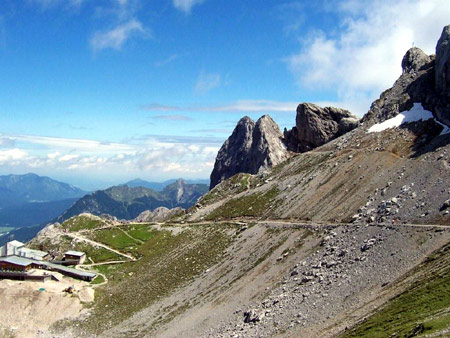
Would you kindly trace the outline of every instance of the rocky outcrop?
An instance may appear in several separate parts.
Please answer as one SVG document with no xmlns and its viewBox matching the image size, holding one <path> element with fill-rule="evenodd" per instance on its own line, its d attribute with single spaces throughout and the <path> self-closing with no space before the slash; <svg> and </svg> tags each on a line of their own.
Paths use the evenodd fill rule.
<svg viewBox="0 0 450 338">
<path fill-rule="evenodd" d="M 256 123 L 250 118 L 246 116 L 239 121 L 232 134 L 219 150 L 211 176 L 210 189 L 214 188 L 220 182 L 238 173 L 247 173 L 254 174 L 280 163 L 290 156 L 282 140 L 282 134 L 278 126 L 268 114 L 259 119 Z"/>
<path fill-rule="evenodd" d="M 436 89 L 439 94 L 445 97 L 450 98 L 450 24 L 444 28 L 440 38 L 437 44 L 436 50 L 435 71 L 435 75 Z"/>
<path fill-rule="evenodd" d="M 409 49 L 405 55 L 402 60 L 402 67 L 403 73 L 414 73 L 420 70 L 420 69 L 431 61 L 431 58 L 419 48 L 415 47 Z"/>
<path fill-rule="evenodd" d="M 283 142 L 281 132 L 278 126 L 269 115 L 263 115 L 257 122 L 253 131 L 252 136 L 253 141 L 251 146 L 250 153 L 252 154 L 250 163 L 251 173 L 256 173 L 262 169 L 269 168 L 282 162 L 289 157 L 286 147 Z"/>
<path fill-rule="evenodd" d="M 369 127 L 375 123 L 379 123 L 396 116 L 401 112 L 409 110 L 413 107 L 414 103 L 421 103 L 424 108 L 432 112 L 436 119 L 450 127 L 450 105 L 449 101 L 450 95 L 450 25 L 444 28 L 436 47 L 436 55 L 427 56 L 423 51 L 416 47 L 414 47 L 407 51 L 402 61 L 402 74 L 392 87 L 381 94 L 380 98 L 373 102 L 368 113 L 364 116 L 362 120 L 365 125 Z"/>
<path fill-rule="evenodd" d="M 157 208 L 153 211 L 148 210 L 144 211 L 136 217 L 135 221 L 140 222 L 159 222 L 167 220 L 172 217 L 179 215 L 181 215 L 184 213 L 184 209 L 179 207 L 175 208 L 169 209 L 165 207 L 160 207 L 158 208 Z"/>
<path fill-rule="evenodd" d="M 268 114 L 260 118 L 256 123 L 248 117 L 244 117 L 239 121 L 232 134 L 221 148 L 217 156 L 211 179 L 210 190 L 222 181 L 239 173 L 246 173 L 255 174 L 280 163 L 290 157 L 291 152 L 305 152 L 324 144 L 333 139 L 340 136 L 353 129 L 358 125 L 358 119 L 348 111 L 342 109 L 329 107 L 323 108 L 310 103 L 302 103 L 297 107 L 296 125 L 289 131 L 285 130 L 283 135 L 280 131 L 278 126 Z"/>
<path fill-rule="evenodd" d="M 296 152 L 305 152 L 322 145 L 336 138 L 357 127 L 358 123 L 358 118 L 346 110 L 337 108 L 329 107 L 322 108 L 316 105 L 309 103 L 302 103 L 297 107 L 296 126 L 288 131 L 284 130 L 284 138 L 289 149 Z"/>
</svg>

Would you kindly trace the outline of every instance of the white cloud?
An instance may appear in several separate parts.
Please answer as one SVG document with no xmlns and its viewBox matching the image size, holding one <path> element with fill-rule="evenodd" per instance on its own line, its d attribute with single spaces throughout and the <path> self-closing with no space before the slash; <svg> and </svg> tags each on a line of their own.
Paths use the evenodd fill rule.
<svg viewBox="0 0 450 338">
<path fill-rule="evenodd" d="M 3 151 L 0 151 L 0 165 L 2 165 L 9 162 L 12 162 L 26 159 L 26 158 L 28 154 L 26 151 L 16 148 L 7 150 Z"/>
<path fill-rule="evenodd" d="M 349 0 L 339 2 L 336 7 L 341 16 L 340 29 L 337 35 L 328 36 L 322 31 L 316 31 L 303 41 L 303 47 L 299 53 L 289 56 L 286 60 L 300 87 L 324 90 L 335 90 L 339 100 L 356 109 L 355 113 L 362 115 L 367 111 L 372 100 L 376 99 L 383 90 L 389 88 L 401 73 L 401 61 L 404 54 L 413 44 L 432 54 L 442 29 L 448 22 L 450 15 L 450 7 L 447 0 L 400 0 L 395 2 L 378 0 L 374 1 L 364 1 L 363 5 L 358 1 Z"/>
<path fill-rule="evenodd" d="M 119 25 L 113 29 L 103 32 L 98 32 L 94 34 L 90 41 L 91 47 L 96 51 L 108 48 L 119 50 L 126 41 L 133 35 L 148 35 L 147 31 L 144 27 L 141 22 L 135 19 L 132 19 L 127 22 Z"/>
<path fill-rule="evenodd" d="M 200 4 L 204 2 L 204 0 L 173 0 L 173 4 L 175 8 L 189 14 L 193 6 Z"/>
<path fill-rule="evenodd" d="M 206 94 L 213 89 L 219 87 L 221 84 L 221 76 L 220 74 L 210 73 L 206 73 L 202 71 L 199 76 L 195 85 L 195 86 L 194 90 L 196 94 L 202 95 Z"/>
<path fill-rule="evenodd" d="M 65 162 L 70 161 L 74 159 L 76 159 L 80 156 L 76 154 L 67 154 L 58 158 L 59 162 Z"/>
<path fill-rule="evenodd" d="M 9 135 L 8 138 L 16 142 L 24 142 L 36 145 L 41 145 L 54 150 L 57 149 L 61 151 L 66 150 L 75 150 L 79 152 L 100 153 L 133 152 L 135 149 L 131 146 L 126 144 L 102 142 L 90 140 L 80 139 L 61 138 L 27 135 Z M 56 157 L 54 152 L 48 154 Z"/>
<path fill-rule="evenodd" d="M 0 172 L 22 172 L 53 173 L 62 172 L 86 176 L 119 175 L 141 176 L 151 174 L 160 179 L 172 177 L 208 177 L 212 169 L 214 160 L 219 148 L 220 144 L 216 142 L 205 142 L 200 137 L 196 141 L 188 138 L 150 137 L 141 139 L 128 144 L 110 143 L 78 139 L 67 139 L 21 135 L 2 135 L 3 138 L 7 136 L 15 141 L 18 147 L 0 151 Z"/>
<path fill-rule="evenodd" d="M 59 156 L 62 155 L 58 152 L 52 152 L 54 153 L 49 153 L 47 154 L 47 158 L 51 160 L 55 159 Z"/>
</svg>

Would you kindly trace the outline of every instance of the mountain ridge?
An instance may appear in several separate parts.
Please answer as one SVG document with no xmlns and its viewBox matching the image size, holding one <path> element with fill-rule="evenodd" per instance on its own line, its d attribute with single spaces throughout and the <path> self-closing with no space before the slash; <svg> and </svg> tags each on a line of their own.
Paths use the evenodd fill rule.
<svg viewBox="0 0 450 338">
<path fill-rule="evenodd" d="M 86 212 L 95 215 L 107 214 L 118 218 L 131 220 L 137 217 L 144 211 L 148 210 L 152 211 L 159 207 L 173 208 L 178 207 L 186 208 L 192 206 L 199 197 L 207 191 L 207 185 L 203 184 L 188 184 L 183 180 L 180 179 L 175 182 L 168 185 L 160 192 L 140 186 L 134 187 L 129 187 L 125 185 L 111 187 L 104 190 L 99 190 L 87 195 L 80 199 L 70 208 L 63 213 L 57 220 L 61 222 L 73 216 Z"/>
<path fill-rule="evenodd" d="M 125 183 L 118 185 L 126 185 L 130 187 L 136 187 L 140 186 L 158 191 L 162 191 L 166 186 L 175 182 L 180 179 L 189 184 L 209 184 L 209 179 L 185 179 L 181 178 L 177 179 L 171 179 L 161 182 L 155 182 L 144 180 L 139 178 L 135 178 L 135 179 L 129 181 Z"/>
<path fill-rule="evenodd" d="M 19 204 L 27 202 L 34 202 L 53 201 L 71 198 L 76 198 L 84 196 L 87 192 L 67 183 L 58 181 L 46 176 L 40 176 L 36 174 L 31 173 L 23 175 L 15 175 L 13 174 L 0 176 L 0 204 L 4 206 L 6 205 Z"/>
</svg>

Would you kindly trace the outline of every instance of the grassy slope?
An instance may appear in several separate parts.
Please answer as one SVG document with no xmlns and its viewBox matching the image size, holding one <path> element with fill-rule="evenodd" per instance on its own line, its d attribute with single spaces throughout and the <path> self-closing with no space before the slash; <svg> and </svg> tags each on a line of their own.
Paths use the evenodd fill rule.
<svg viewBox="0 0 450 338">
<path fill-rule="evenodd" d="M 176 235 L 166 230 L 160 231 L 150 230 L 149 225 L 141 224 L 133 224 L 110 229 L 93 230 L 89 236 L 122 252 L 129 252 L 140 259 L 134 262 L 128 262 L 120 264 L 97 266 L 96 270 L 108 276 L 108 283 L 96 290 L 96 301 L 92 309 L 93 315 L 80 325 L 90 334 L 98 334 L 112 325 L 117 324 L 128 318 L 135 313 L 174 291 L 174 290 L 192 280 L 220 259 L 225 249 L 229 244 L 232 237 L 229 233 L 236 233 L 232 226 L 204 226 L 192 227 Z M 94 262 L 98 258 L 94 252 L 90 252 L 88 256 L 92 255 Z M 93 284 L 101 283 L 101 280 L 94 280 Z M 59 323 L 56 327 L 60 325 L 64 328 L 65 323 Z M 130 238 L 127 234 L 136 239 Z"/>
<path fill-rule="evenodd" d="M 390 301 L 364 322 L 342 335 L 341 337 L 418 337 L 436 333 L 436 337 L 450 336 L 450 244 L 432 255 L 415 271 L 419 276 L 415 283 L 404 292 Z M 446 334 L 442 332 L 448 330 Z"/>
<path fill-rule="evenodd" d="M 225 219 L 229 219 L 237 217 L 260 217 L 276 205 L 276 198 L 278 194 L 278 188 L 273 188 L 265 193 L 256 193 L 238 198 L 232 199 L 227 202 L 223 205 L 215 210 L 207 216 L 207 220 Z"/>
<path fill-rule="evenodd" d="M 73 232 L 83 230 L 90 230 L 106 225 L 106 224 L 103 220 L 95 219 L 90 218 L 92 217 L 84 216 L 80 216 L 82 215 L 75 217 L 67 220 L 62 223 L 62 227 L 67 230 L 71 232 Z"/>
</svg>

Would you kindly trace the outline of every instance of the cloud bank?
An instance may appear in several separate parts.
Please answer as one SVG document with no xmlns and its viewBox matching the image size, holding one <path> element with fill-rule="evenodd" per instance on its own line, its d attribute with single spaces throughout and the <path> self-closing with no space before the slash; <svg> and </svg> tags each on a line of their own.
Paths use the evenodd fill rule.
<svg viewBox="0 0 450 338">
<path fill-rule="evenodd" d="M 94 168 L 97 176 L 113 173 L 120 173 L 123 177 L 136 176 L 154 176 L 158 179 L 170 178 L 183 176 L 189 178 L 208 177 L 212 169 L 215 157 L 223 140 L 207 138 L 194 138 L 170 136 L 148 136 L 121 143 L 112 143 L 81 139 L 56 138 L 26 135 L 12 135 L 0 134 L 0 170 L 7 167 L 7 171 L 46 173 L 69 172 L 73 175 L 92 175 Z"/>
</svg>

